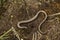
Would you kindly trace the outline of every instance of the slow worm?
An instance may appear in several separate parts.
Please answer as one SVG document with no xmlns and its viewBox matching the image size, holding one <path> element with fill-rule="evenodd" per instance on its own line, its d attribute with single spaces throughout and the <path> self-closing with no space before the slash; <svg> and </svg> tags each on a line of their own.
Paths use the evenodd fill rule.
<svg viewBox="0 0 60 40">
<path fill-rule="evenodd" d="M 42 11 L 38 11 L 36 15 L 32 18 L 31 19 L 18 22 L 17 26 L 19 27 L 17 28 L 28 28 L 26 27 L 21 27 L 20 24 L 25 23 L 31 22 L 32 21 L 36 19 L 41 12 L 45 15 L 45 18 L 44 19 L 40 24 L 38 28 L 41 33 L 43 33 L 40 29 L 41 26 L 43 22 L 47 19 L 47 15 L 45 11 L 41 10 Z"/>
</svg>

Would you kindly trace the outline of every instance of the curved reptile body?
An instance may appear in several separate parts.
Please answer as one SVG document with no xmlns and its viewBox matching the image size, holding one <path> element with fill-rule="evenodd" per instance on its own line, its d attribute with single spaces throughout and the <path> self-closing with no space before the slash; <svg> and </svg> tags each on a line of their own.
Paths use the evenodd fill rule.
<svg viewBox="0 0 60 40">
<path fill-rule="evenodd" d="M 36 15 L 32 18 L 31 19 L 18 22 L 17 26 L 19 26 L 17 27 L 23 29 L 24 28 L 28 28 L 26 26 L 24 27 L 19 24 L 26 23 L 28 23 L 36 19 L 40 13 L 42 13 L 46 16 L 45 17 L 40 24 L 39 23 L 38 29 L 41 34 L 45 34 L 49 31 L 43 32 L 41 31 L 40 28 L 42 24 L 46 21 L 47 17 L 53 16 L 60 15 L 60 13 L 58 13 L 50 15 L 47 16 L 47 13 L 45 11 L 41 10 L 42 11 L 38 11 Z"/>
<path fill-rule="evenodd" d="M 21 25 L 19 24 L 26 23 L 30 22 L 36 19 L 40 13 L 43 13 L 45 16 L 44 20 L 40 23 L 39 28 L 38 26 L 40 33 L 44 34 L 43 33 L 40 29 L 41 26 L 43 22 L 47 19 L 47 15 L 45 11 L 41 10 L 42 11 L 37 12 L 37 14 L 32 18 L 31 19 L 18 22 L 17 26 L 19 27 L 17 28 L 28 28 L 26 27 L 19 26 Z"/>
</svg>

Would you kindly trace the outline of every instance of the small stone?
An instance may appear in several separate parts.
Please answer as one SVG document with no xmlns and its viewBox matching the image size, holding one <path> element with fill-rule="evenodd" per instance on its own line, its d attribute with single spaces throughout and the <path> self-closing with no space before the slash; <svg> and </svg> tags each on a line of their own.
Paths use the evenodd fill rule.
<svg viewBox="0 0 60 40">
<path fill-rule="evenodd" d="M 21 40 L 23 40 L 22 38 Z"/>
<path fill-rule="evenodd" d="M 13 18 L 13 15 L 11 15 L 11 18 Z"/>
</svg>

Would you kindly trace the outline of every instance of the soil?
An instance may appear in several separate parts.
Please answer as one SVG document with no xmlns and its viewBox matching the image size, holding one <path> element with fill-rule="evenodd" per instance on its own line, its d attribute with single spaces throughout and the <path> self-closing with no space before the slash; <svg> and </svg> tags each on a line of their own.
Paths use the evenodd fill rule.
<svg viewBox="0 0 60 40">
<path fill-rule="evenodd" d="M 24 20 L 28 20 L 35 16 L 38 11 L 40 10 L 44 10 L 47 14 L 47 15 L 51 15 L 57 13 L 59 13 L 60 11 L 60 2 L 56 0 L 52 2 L 46 3 L 46 2 L 42 0 L 41 3 L 43 3 L 41 5 L 37 3 L 41 2 L 39 0 L 29 0 L 31 1 L 27 0 L 26 2 L 21 0 L 8 0 L 8 1 L 4 3 L 3 7 L 0 7 L 0 37 L 2 35 L 12 27 L 14 27 L 17 32 L 18 32 L 20 37 L 23 38 L 25 39 L 23 40 L 32 40 L 32 34 L 38 30 L 37 27 L 41 21 L 42 21 L 44 17 L 43 14 L 40 14 L 39 18 L 37 19 L 35 20 L 37 21 L 32 21 L 31 23 L 25 24 L 21 24 L 26 26 L 29 28 L 27 29 L 21 29 L 17 27 L 17 23 L 20 21 Z M 45 35 L 40 34 L 42 35 L 41 39 L 38 40 L 48 40 L 46 39 L 51 40 L 59 40 L 60 38 L 59 31 L 60 33 L 60 16 L 58 15 L 59 16 L 49 17 L 48 17 L 46 21 L 42 24 L 41 29 L 41 31 L 45 32 L 45 31 L 49 30 L 49 32 Z M 4 40 L 17 40 L 19 39 L 15 36 L 17 35 L 14 35 L 14 33 L 12 31 L 8 33 L 9 35 L 8 36 L 10 37 Z M 44 35 L 45 37 L 43 37 Z M 47 36 L 48 37 L 46 37 L 46 36 Z M 28 38 L 25 38 L 26 37 Z"/>
</svg>

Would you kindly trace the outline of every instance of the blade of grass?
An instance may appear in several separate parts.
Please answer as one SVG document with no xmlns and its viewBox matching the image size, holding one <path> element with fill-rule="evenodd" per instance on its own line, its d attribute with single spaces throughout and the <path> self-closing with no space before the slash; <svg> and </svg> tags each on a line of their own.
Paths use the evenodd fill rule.
<svg viewBox="0 0 60 40">
<path fill-rule="evenodd" d="M 11 31 L 12 31 L 12 28 L 9 29 L 9 30 L 2 35 L 1 34 L 0 39 L 4 37 L 6 35 Z"/>
</svg>

